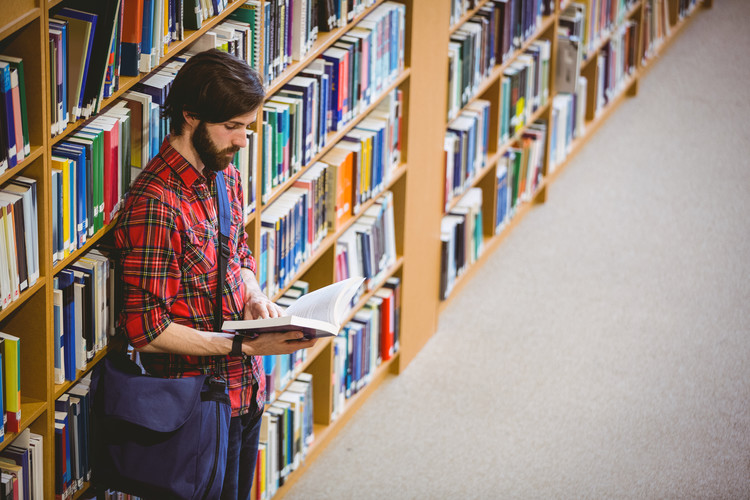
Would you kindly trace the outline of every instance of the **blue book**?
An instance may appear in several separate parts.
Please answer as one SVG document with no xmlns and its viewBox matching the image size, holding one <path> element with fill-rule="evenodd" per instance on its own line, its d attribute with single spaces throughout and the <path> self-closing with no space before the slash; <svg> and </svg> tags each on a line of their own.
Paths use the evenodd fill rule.
<svg viewBox="0 0 750 500">
<path fill-rule="evenodd" d="M 141 40 L 140 61 L 140 69 L 145 72 L 151 71 L 151 54 L 153 47 L 153 36 L 154 0 L 143 0 L 142 34 Z"/>
<path fill-rule="evenodd" d="M 26 492 L 30 492 L 31 484 L 31 474 L 26 471 L 30 471 L 29 452 L 28 448 L 22 448 L 12 443 L 9 446 L 0 452 L 0 456 L 10 459 L 14 463 L 22 467 L 24 471 L 23 478 L 23 483 L 24 499 L 27 500 L 32 497 L 26 495 Z"/>
<path fill-rule="evenodd" d="M 20 146 L 15 144 L 15 126 L 11 88 L 11 67 L 9 63 L 0 61 L 0 98 L 2 101 L 0 105 L 2 113 L 0 117 L 5 123 L 6 134 L 8 143 L 8 169 L 17 165 L 17 149 Z M 20 145 L 22 149 L 23 145 Z"/>
<path fill-rule="evenodd" d="M 267 257 L 268 245 L 268 232 L 261 232 L 260 241 L 260 253 L 258 263 L 259 268 L 258 271 L 258 280 L 260 289 L 265 293 L 267 285 L 267 263 L 268 255 Z"/>
<path fill-rule="evenodd" d="M 81 92 L 79 98 L 78 107 L 82 115 L 89 116 L 91 111 L 84 113 L 87 105 L 86 98 L 87 98 L 86 89 L 89 76 L 89 71 L 91 60 L 91 55 L 94 50 L 94 42 L 98 16 L 94 14 L 70 8 L 62 8 L 56 13 L 55 17 L 61 19 L 69 19 L 69 18 L 81 20 L 90 23 L 91 27 L 89 34 L 88 46 L 84 66 L 83 76 L 81 84 Z"/>
<path fill-rule="evenodd" d="M 71 202 L 75 207 L 70 213 L 76 213 L 76 221 L 75 234 L 73 240 L 75 248 L 80 248 L 85 244 L 87 235 L 87 230 L 91 220 L 89 217 L 87 193 L 89 186 L 87 172 L 91 170 L 91 166 L 92 148 L 82 144 L 75 144 L 71 142 L 60 143 L 52 149 L 54 155 L 74 160 L 75 176 L 70 177 L 76 179 L 75 187 L 71 186 L 74 190 L 70 198 Z"/>
</svg>

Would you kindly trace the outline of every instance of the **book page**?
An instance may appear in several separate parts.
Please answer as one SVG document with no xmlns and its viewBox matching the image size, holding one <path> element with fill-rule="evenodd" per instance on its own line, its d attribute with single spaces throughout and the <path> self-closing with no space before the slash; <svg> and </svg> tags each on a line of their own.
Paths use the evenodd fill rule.
<svg viewBox="0 0 750 500">
<path fill-rule="evenodd" d="M 286 309 L 286 315 L 303 317 L 323 321 L 339 326 L 345 314 L 349 302 L 363 282 L 365 278 L 350 278 L 305 294 Z"/>
</svg>

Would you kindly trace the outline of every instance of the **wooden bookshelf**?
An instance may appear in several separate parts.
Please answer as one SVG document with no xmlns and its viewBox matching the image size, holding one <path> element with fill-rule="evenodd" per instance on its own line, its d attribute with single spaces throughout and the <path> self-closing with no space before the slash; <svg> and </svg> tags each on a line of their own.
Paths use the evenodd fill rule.
<svg viewBox="0 0 750 500">
<path fill-rule="evenodd" d="M 310 163 L 272 192 L 265 205 L 260 202 L 260 168 L 256 168 L 256 209 L 245 221 L 251 247 L 259 255 L 260 218 L 264 208 L 275 200 L 380 102 L 390 89 L 402 89 L 404 97 L 401 163 L 393 170 L 385 188 L 393 193 L 398 259 L 384 275 L 401 277 L 400 352 L 379 367 L 368 385 L 348 401 L 342 415 L 331 421 L 332 340 L 319 341 L 299 368 L 314 374 L 315 441 L 302 468 L 294 472 L 275 498 L 281 498 L 380 384 L 406 367 L 436 331 L 439 316 L 532 209 L 546 200 L 551 186 L 606 119 L 629 97 L 636 95 L 639 81 L 661 57 L 698 11 L 681 19 L 673 1 L 669 13 L 670 33 L 646 63 L 641 62 L 643 47 L 637 47 L 637 67 L 620 90 L 598 114 L 592 112 L 586 121 L 586 132 L 571 144 L 568 155 L 549 173 L 552 102 L 557 92 L 553 84 L 560 10 L 542 18 L 536 30 L 505 61 L 499 61 L 476 86 L 467 105 L 480 98 L 490 101 L 492 120 L 497 120 L 502 74 L 535 40 L 546 39 L 552 43 L 548 104 L 539 107 L 515 136 L 500 145 L 497 126 L 491 127 L 488 157 L 469 184 L 483 189 L 483 253 L 456 281 L 448 300 L 440 301 L 440 222 L 447 209 L 453 209 L 460 196 L 446 206 L 444 200 L 443 147 L 447 124 L 448 40 L 490 0 L 480 0 L 451 27 L 450 0 L 395 0 L 406 5 L 405 69 L 378 98 L 341 130 L 329 135 L 326 144 Z M 22 430 L 28 428 L 45 437 L 44 498 L 54 498 L 54 401 L 72 387 L 73 381 L 55 385 L 54 370 L 52 300 L 55 274 L 107 239 L 115 222 L 110 223 L 64 260 L 52 263 L 51 148 L 94 117 L 78 120 L 53 138 L 51 134 L 48 38 L 48 19 L 66 0 L 4 0 L 0 28 L 0 53 L 24 58 L 31 152 L 19 165 L 0 174 L 0 186 L 20 174 L 37 179 L 40 270 L 40 278 L 0 313 L 0 330 L 21 337 Z M 502 156 L 537 118 L 548 120 L 543 179 L 530 200 L 520 204 L 502 230 L 496 233 L 494 187 L 497 165 Z M 325 238 L 311 258 L 301 266 L 294 278 L 308 280 L 315 289 L 333 281 L 336 240 L 356 221 L 356 216 Z M 266 87 L 270 97 L 386 0 L 378 0 L 344 26 L 319 35 L 318 40 L 301 61 L 295 61 Z M 207 20 L 200 30 L 185 33 L 185 40 L 172 45 L 158 65 L 164 65 L 241 6 L 243 0 L 233 0 L 221 14 Z M 594 103 L 598 74 L 593 61 L 609 39 L 603 36 L 581 68 L 590 79 L 587 98 Z M 103 110 L 150 74 L 142 73 L 135 77 L 121 77 L 119 88 L 100 105 Z M 623 17 L 639 23 L 638 44 L 642 43 L 644 0 L 639 0 Z M 107 354 L 104 349 L 77 376 L 84 376 Z M 262 124 L 259 119 L 253 127 L 259 135 L 258 160 L 262 155 Z M 361 307 L 383 283 L 378 283 L 362 297 L 356 307 Z M 7 432 L 0 450 L 12 443 L 17 434 Z M 361 213 L 382 195 L 377 195 L 363 205 Z M 702 0 L 703 6 L 711 6 L 711 0 Z M 572 0 L 562 0 L 563 8 Z"/>
</svg>

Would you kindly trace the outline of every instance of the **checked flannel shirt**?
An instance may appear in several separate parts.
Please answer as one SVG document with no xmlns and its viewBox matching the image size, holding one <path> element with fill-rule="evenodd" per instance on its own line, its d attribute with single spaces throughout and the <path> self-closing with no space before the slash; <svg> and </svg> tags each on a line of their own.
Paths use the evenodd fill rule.
<svg viewBox="0 0 750 500">
<path fill-rule="evenodd" d="M 153 158 L 132 185 L 114 232 L 115 244 L 119 251 L 120 268 L 124 289 L 124 300 L 118 323 L 119 329 L 127 334 L 131 344 L 137 348 L 143 347 L 156 338 L 172 322 L 204 331 L 213 331 L 214 306 L 217 281 L 218 236 L 215 173 L 205 170 L 207 176 L 199 172 L 171 146 L 167 136 L 157 156 Z M 227 381 L 233 417 L 250 412 L 254 383 L 258 385 L 256 393 L 257 408 L 262 410 L 265 399 L 265 378 L 261 356 L 254 356 L 245 361 L 240 357 L 220 356 L 188 356 L 169 354 L 141 353 L 142 365 L 153 375 L 172 378 L 198 375 L 204 373 L 222 377 Z M 232 223 L 229 242 L 231 252 L 223 294 L 223 320 L 242 320 L 244 287 L 240 272 L 242 266 L 255 272 L 255 261 L 247 245 L 244 227 L 242 192 L 239 172 L 231 164 L 224 172 L 230 202 Z"/>
</svg>

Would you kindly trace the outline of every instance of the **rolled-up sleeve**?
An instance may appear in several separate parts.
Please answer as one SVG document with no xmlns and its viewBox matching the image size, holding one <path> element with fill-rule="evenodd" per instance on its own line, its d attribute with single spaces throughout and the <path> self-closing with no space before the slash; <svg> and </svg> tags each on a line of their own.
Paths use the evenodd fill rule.
<svg viewBox="0 0 750 500">
<path fill-rule="evenodd" d="M 119 252 L 123 290 L 123 301 L 118 323 L 119 329 L 125 333 L 135 348 L 142 348 L 161 334 L 172 321 L 170 310 L 179 291 L 181 272 L 178 257 L 181 253 L 181 240 L 172 209 L 161 201 L 147 197 L 140 197 L 131 204 L 126 212 L 122 214 L 114 232 L 115 244 Z"/>
</svg>

